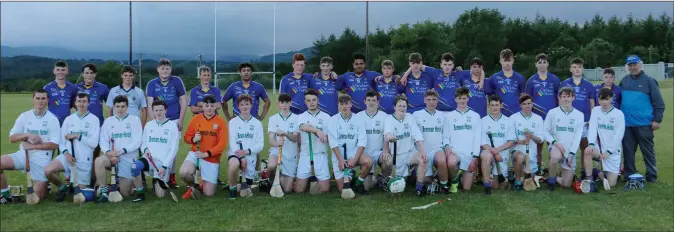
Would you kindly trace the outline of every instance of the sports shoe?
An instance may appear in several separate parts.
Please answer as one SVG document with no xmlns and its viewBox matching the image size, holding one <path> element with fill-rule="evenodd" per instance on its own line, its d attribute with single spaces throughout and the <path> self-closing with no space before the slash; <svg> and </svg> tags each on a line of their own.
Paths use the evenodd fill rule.
<svg viewBox="0 0 674 232">
<path fill-rule="evenodd" d="M 63 202 L 68 194 L 68 186 L 62 186 L 64 187 L 60 187 L 57 192 L 56 199 L 55 201 L 58 202 Z"/>
<path fill-rule="evenodd" d="M 141 202 L 145 200 L 145 195 L 141 193 L 140 193 L 138 194 L 137 194 L 135 199 L 132 200 L 132 202 Z"/>
<path fill-rule="evenodd" d="M 458 183 L 453 183 L 450 185 L 450 189 L 449 191 L 450 193 L 454 193 L 454 194 L 458 192 Z"/>
<path fill-rule="evenodd" d="M 556 186 L 556 178 L 552 177 L 554 178 L 549 178 L 547 179 L 548 189 L 550 191 L 554 191 Z"/>
</svg>

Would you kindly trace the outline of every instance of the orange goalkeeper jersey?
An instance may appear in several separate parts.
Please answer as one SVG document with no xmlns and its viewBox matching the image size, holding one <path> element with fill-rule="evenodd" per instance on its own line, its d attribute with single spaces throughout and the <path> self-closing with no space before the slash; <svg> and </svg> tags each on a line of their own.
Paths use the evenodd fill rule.
<svg viewBox="0 0 674 232">
<path fill-rule="evenodd" d="M 203 159 L 211 163 L 220 163 L 220 158 L 227 145 L 228 134 L 227 123 L 223 118 L 217 115 L 210 119 L 206 118 L 203 113 L 193 117 L 190 122 L 184 136 L 184 141 L 188 144 L 192 145 L 190 149 L 192 151 L 196 151 L 196 145 L 192 141 L 193 137 L 196 135 L 197 131 L 201 134 L 200 147 L 200 152 L 207 152 L 210 156 Z"/>
</svg>

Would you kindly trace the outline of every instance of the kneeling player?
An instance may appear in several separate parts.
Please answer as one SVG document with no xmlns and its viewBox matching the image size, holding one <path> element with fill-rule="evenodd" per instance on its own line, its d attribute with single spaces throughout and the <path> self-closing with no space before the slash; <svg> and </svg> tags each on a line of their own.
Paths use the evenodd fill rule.
<svg viewBox="0 0 674 232">
<path fill-rule="evenodd" d="M 297 144 L 299 137 L 297 130 L 297 116 L 290 111 L 292 100 L 289 94 L 279 94 L 278 101 L 279 113 L 271 116 L 268 122 L 268 138 L 270 142 L 269 159 L 267 169 L 267 173 L 274 176 L 277 166 L 277 159 L 279 151 L 280 141 L 280 136 L 284 136 L 281 158 L 281 177 L 274 177 L 269 179 L 280 178 L 280 183 L 284 192 L 291 192 L 297 171 Z"/>
<path fill-rule="evenodd" d="M 360 173 L 356 182 L 355 191 L 361 194 L 367 194 L 363 184 L 364 181 L 372 167 L 372 160 L 369 155 L 363 153 L 367 144 L 365 130 L 365 124 L 360 118 L 351 112 L 352 103 L 350 95 L 343 95 L 338 98 L 339 113 L 331 117 L 331 122 L 328 127 L 329 143 L 333 153 L 332 161 L 333 171 L 337 185 L 338 192 L 341 192 L 344 185 L 344 168 L 349 166 L 353 171 L 356 166 L 362 167 Z M 346 148 L 346 156 L 344 153 Z M 353 184 L 353 181 L 348 182 Z"/>
<path fill-rule="evenodd" d="M 35 193 L 42 199 L 46 196 L 48 181 L 43 170 L 49 163 L 54 149 L 57 149 L 60 142 L 61 134 L 59 121 L 57 117 L 47 110 L 48 99 L 47 92 L 43 89 L 38 89 L 33 94 L 33 109 L 22 113 L 17 119 L 9 134 L 11 143 L 21 143 L 19 151 L 11 154 L 4 155 L 0 157 L 0 187 L 2 195 L 0 198 L 0 204 L 5 204 L 11 201 L 11 197 L 7 183 L 6 177 L 3 173 L 4 170 L 26 170 L 26 164 L 30 163 L 29 169 Z"/>
<path fill-rule="evenodd" d="M 522 110 L 518 114 L 513 114 L 510 118 L 516 131 L 516 139 L 517 139 L 512 158 L 516 182 L 515 183 L 515 190 L 522 190 L 522 185 L 523 181 L 522 175 L 523 167 L 528 161 L 529 165 L 529 173 L 524 173 L 524 178 L 529 178 L 532 173 L 538 172 L 537 145 L 542 145 L 543 141 L 542 136 L 543 121 L 542 117 L 537 114 L 532 113 L 533 107 L 532 97 L 528 95 L 524 95 L 519 98 L 519 103 Z M 526 152 L 529 151 L 529 159 L 526 161 Z"/>
<path fill-rule="evenodd" d="M 77 111 L 66 118 L 61 129 L 61 136 L 60 155 L 45 168 L 45 175 L 53 185 L 59 186 L 56 198 L 57 203 L 63 201 L 67 194 L 68 187 L 60 178 L 58 173 L 62 171 L 66 173 L 70 173 L 70 180 L 77 180 L 78 183 L 72 183 L 78 185 L 81 190 L 90 184 L 91 173 L 91 169 L 93 162 L 93 151 L 98 145 L 100 133 L 100 122 L 97 116 L 87 111 L 90 100 L 88 93 L 78 93 L 75 100 L 75 104 Z M 77 177 L 72 176 L 75 174 L 71 170 L 73 166 L 77 168 Z"/>
<path fill-rule="evenodd" d="M 468 87 L 459 87 L 455 92 L 455 100 L 457 105 L 457 109 L 448 113 L 444 122 L 443 139 L 445 144 L 444 148 L 445 156 L 449 172 L 449 176 L 453 178 L 450 190 L 453 194 L 457 192 L 459 177 L 459 173 L 462 173 L 462 189 L 467 192 L 471 189 L 473 181 L 473 176 L 477 171 L 477 167 L 482 136 L 481 123 L 480 115 L 468 107 L 469 91 Z"/>
<path fill-rule="evenodd" d="M 589 146 L 585 149 L 583 161 L 586 178 L 591 180 L 592 176 L 592 158 L 601 160 L 605 176 L 608 180 L 611 188 L 615 186 L 620 170 L 620 165 L 622 153 L 622 140 L 624 135 L 625 123 L 623 112 L 612 105 L 614 95 L 610 89 L 606 88 L 600 89 L 598 97 L 600 106 L 595 107 L 592 111 L 589 124 L 588 137 Z M 593 180 L 591 189 L 595 189 Z M 599 142 L 596 138 L 599 137 Z"/>
<path fill-rule="evenodd" d="M 426 165 L 428 161 L 428 157 L 425 152 L 424 147 L 424 141 L 420 130 L 412 114 L 406 113 L 408 103 L 404 95 L 398 95 L 394 102 L 395 110 L 394 114 L 386 119 L 384 132 L 386 140 L 390 142 L 397 141 L 397 152 L 396 163 L 395 167 L 397 176 L 405 177 L 409 176 L 408 167 L 412 166 L 416 166 L 417 170 L 426 170 Z M 416 196 L 423 196 L 424 190 L 423 178 L 427 172 L 422 171 L 416 171 Z M 385 152 L 389 152 L 385 148 Z"/>
<path fill-rule="evenodd" d="M 384 177 L 389 176 L 392 168 L 391 155 L 383 152 L 384 144 L 384 136 L 383 132 L 385 119 L 390 116 L 383 111 L 379 110 L 379 102 L 378 93 L 373 90 L 366 92 L 365 102 L 366 110 L 360 112 L 355 116 L 359 116 L 364 123 L 364 126 L 366 134 L 367 145 L 365 149 L 365 154 L 369 155 L 372 160 L 372 167 L 364 182 L 365 189 L 369 191 L 374 185 L 372 178 L 376 168 L 376 163 L 381 167 L 381 174 L 377 175 L 378 179 L 383 180 Z"/>
<path fill-rule="evenodd" d="M 583 113 L 573 108 L 572 103 L 575 97 L 575 93 L 573 89 L 569 87 L 564 87 L 559 90 L 558 95 L 559 106 L 549 111 L 544 122 L 545 139 L 550 143 L 549 151 L 550 155 L 549 169 L 550 177 L 547 179 L 549 191 L 553 191 L 557 183 L 557 164 L 562 163 L 562 179 L 560 185 L 564 187 L 571 187 L 576 166 L 576 151 L 578 150 L 583 131 L 584 123 Z"/>
<path fill-rule="evenodd" d="M 180 140 L 180 132 L 175 122 L 167 119 L 166 116 L 167 104 L 162 100 L 153 101 L 151 108 L 154 120 L 146 123 L 143 136 L 141 149 L 145 155 L 144 159 L 150 159 L 149 162 L 155 165 L 149 165 L 153 178 L 153 187 L 155 195 L 162 199 L 165 195 L 165 191 L 157 180 L 161 180 L 165 183 L 169 183 L 169 174 L 166 170 L 170 170 L 177 153 Z M 164 185 L 163 187 L 168 187 Z"/>
<path fill-rule="evenodd" d="M 227 122 L 221 117 L 214 113 L 219 103 L 214 96 L 209 94 L 204 96 L 202 105 L 203 113 L 193 117 L 190 122 L 183 138 L 184 142 L 192 146 L 180 169 L 180 176 L 186 184 L 191 197 L 195 200 L 203 190 L 203 195 L 212 196 L 216 193 L 217 181 L 220 165 L 220 158 L 227 145 L 228 135 Z M 200 171 L 203 184 L 200 188 L 194 178 L 198 167 Z"/>
<path fill-rule="evenodd" d="M 482 131 L 482 151 L 480 155 L 482 176 L 486 195 L 491 193 L 492 187 L 497 188 L 502 181 L 507 181 L 508 173 L 508 162 L 510 159 L 510 149 L 515 143 L 515 134 L 513 129 L 513 125 L 509 118 L 501 113 L 503 103 L 500 96 L 496 95 L 489 96 L 489 114 L 481 119 Z M 490 169 L 493 176 L 497 176 L 497 180 L 493 183 L 490 179 Z"/>
<path fill-rule="evenodd" d="M 95 164 L 96 182 L 99 187 L 98 192 L 99 202 L 103 202 L 107 201 L 108 195 L 108 189 L 106 173 L 111 168 L 116 168 L 116 173 L 119 178 L 120 193 L 124 196 L 130 196 L 132 192 L 133 179 L 132 166 L 135 162 L 134 157 L 136 157 L 142 141 L 142 125 L 139 117 L 128 114 L 128 98 L 123 95 L 118 95 L 113 101 L 115 115 L 107 118 L 104 122 L 101 131 L 99 142 L 102 151 L 105 151 L 105 155 L 95 158 Z"/>
<path fill-rule="evenodd" d="M 413 115 L 417 125 L 419 127 L 423 137 L 424 143 L 424 150 L 429 152 L 427 154 L 428 157 L 425 170 L 418 170 L 424 173 L 425 178 L 424 183 L 427 184 L 432 181 L 433 169 L 433 163 L 436 163 L 438 178 L 440 182 L 441 190 L 444 194 L 449 193 L 449 189 L 447 185 L 448 179 L 447 163 L 442 149 L 443 147 L 444 112 L 438 111 L 436 109 L 438 102 L 438 94 L 435 90 L 431 89 L 424 93 L 424 97 L 425 109 L 414 112 Z"/>
<path fill-rule="evenodd" d="M 240 191 L 242 196 L 247 197 L 253 195 L 249 188 L 253 184 L 253 180 L 257 174 L 256 169 L 256 164 L 258 153 L 264 148 L 264 135 L 262 123 L 257 118 L 253 117 L 250 113 L 252 106 L 252 97 L 247 94 L 241 94 L 237 99 L 237 105 L 240 112 L 239 117 L 235 117 L 228 124 L 229 132 L 228 175 L 229 185 L 229 199 L 235 199 L 237 191 L 237 182 L 236 177 L 240 175 L 245 178 L 245 182 L 242 182 Z M 241 172 L 239 175 L 239 169 Z"/>
<path fill-rule="evenodd" d="M 297 177 L 295 185 L 295 192 L 304 192 L 310 177 L 313 181 L 314 178 L 318 179 L 318 187 L 320 192 L 325 193 L 329 191 L 330 185 L 329 181 L 330 177 L 327 150 L 328 137 L 324 130 L 327 131 L 327 122 L 328 124 L 331 116 L 319 110 L 318 105 L 318 92 L 313 89 L 308 89 L 303 97 L 308 110 L 298 116 L 299 132 L 301 137 L 300 156 L 298 163 Z M 317 176 L 311 176 L 313 172 Z"/>
</svg>

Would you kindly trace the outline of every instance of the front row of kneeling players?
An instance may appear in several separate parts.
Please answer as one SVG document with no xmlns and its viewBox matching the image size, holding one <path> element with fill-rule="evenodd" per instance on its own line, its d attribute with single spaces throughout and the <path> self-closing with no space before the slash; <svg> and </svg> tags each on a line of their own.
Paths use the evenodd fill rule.
<svg viewBox="0 0 674 232">
<path fill-rule="evenodd" d="M 584 125 L 582 114 L 573 108 L 574 90 L 562 87 L 558 95 L 560 106 L 551 110 L 545 120 L 532 112 L 531 97 L 524 95 L 518 100 L 523 111 L 508 118 L 501 114 L 502 102 L 498 96 L 489 97 L 489 114 L 483 118 L 468 108 L 468 88 L 457 88 L 455 96 L 457 109 L 450 112 L 436 111 L 438 94 L 430 89 L 425 95 L 426 108 L 411 114 L 407 113 L 407 100 L 402 96 L 395 98 L 395 113 L 389 116 L 378 110 L 378 93 L 369 91 L 365 100 L 367 109 L 357 115 L 351 112 L 351 99 L 347 94 L 338 98 L 340 114 L 331 117 L 318 109 L 318 92 L 309 89 L 304 97 L 308 110 L 299 116 L 290 112 L 290 96 L 283 94 L 278 97 L 279 113 L 270 117 L 267 135 L 271 145 L 267 173 L 274 173 L 279 146 L 283 145 L 280 182 L 284 192 L 304 192 L 309 182 L 317 180 L 319 192 L 329 192 L 330 178 L 327 145 L 332 151 L 332 167 L 339 191 L 343 188 L 343 168 L 362 168 L 354 186 L 357 193 L 366 194 L 375 184 L 372 178 L 376 165 L 382 169 L 376 181 L 380 182 L 392 172 L 391 141 L 397 141 L 396 176 L 407 177 L 411 166 L 416 166 L 416 193 L 423 196 L 425 186 L 431 182 L 434 166 L 442 193 L 458 192 L 460 175 L 462 190 L 471 190 L 474 174 L 481 173 L 486 194 L 501 184 L 507 184 L 508 162 L 513 162 L 516 189 L 521 189 L 523 180 L 537 171 L 536 149 L 528 149 L 547 141 L 550 153 L 548 188 L 553 191 L 557 183 L 557 165 L 561 163 L 561 186 L 570 188 L 576 165 L 576 155 Z M 106 119 L 101 127 L 87 111 L 89 96 L 84 93 L 78 94 L 75 103 L 77 112 L 69 116 L 59 130 L 55 116 L 46 111 L 46 93 L 40 89 L 33 94 L 33 109 L 20 115 L 10 133 L 10 142 L 21 142 L 20 152 L 2 156 L 2 170 L 29 170 L 34 186 L 29 192 L 34 191 L 41 198 L 45 197 L 47 180 L 59 187 L 57 200 L 63 200 L 67 186 L 58 178 L 58 171 L 69 171 L 81 189 L 90 183 L 91 162 L 95 163 L 98 201 L 107 201 L 109 191 L 118 191 L 123 196 L 131 196 L 135 186 L 137 196 L 144 194 L 139 176 L 143 170 L 152 172 L 154 193 L 161 198 L 165 193 L 159 182 L 167 182 L 167 173 L 177 154 L 180 135 L 176 125 L 165 117 L 166 103 L 156 100 L 152 105 L 154 118 L 143 130 L 139 118 L 127 113 L 128 101 L 124 95 L 114 98 L 114 116 Z M 204 98 L 204 112 L 191 119 L 183 140 L 192 146 L 180 169 L 180 175 L 194 198 L 200 195 L 212 196 L 216 193 L 220 156 L 229 144 L 228 160 L 229 198 L 235 198 L 238 190 L 247 197 L 256 173 L 255 162 L 264 145 L 264 134 L 261 122 L 250 115 L 251 98 L 244 94 L 236 101 L 242 114 L 228 123 L 214 112 L 218 101 L 210 95 Z M 600 105 L 593 109 L 588 131 L 590 145 L 584 152 L 583 165 L 587 183 L 594 189 L 592 161 L 599 160 L 605 172 L 598 174 L 614 187 L 619 171 L 624 120 L 622 112 L 611 105 L 612 91 L 603 88 L 599 93 Z M 9 194 L 5 176 L 0 172 L 1 202 L 8 202 Z M 106 170 L 114 170 L 119 180 L 119 189 L 114 185 L 108 190 Z M 100 145 L 105 154 L 94 159 L 91 151 Z M 57 144 L 61 154 L 54 161 L 48 162 Z M 236 178 L 240 170 L 247 180 L 238 187 Z M 136 154 L 140 149 L 143 155 L 139 160 Z M 522 167 L 531 166 L 526 173 Z M 199 174 L 203 181 L 197 184 Z"/>
</svg>

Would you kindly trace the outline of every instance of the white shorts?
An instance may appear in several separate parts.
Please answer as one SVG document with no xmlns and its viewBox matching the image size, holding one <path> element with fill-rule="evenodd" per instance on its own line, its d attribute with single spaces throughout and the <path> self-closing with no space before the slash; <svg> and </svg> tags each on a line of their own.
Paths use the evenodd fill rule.
<svg viewBox="0 0 674 232">
<path fill-rule="evenodd" d="M 501 151 L 500 153 L 502 157 L 502 161 L 497 164 L 501 167 L 500 168 L 502 173 L 498 173 L 498 169 L 497 169 L 496 165 L 492 165 L 492 175 L 496 176 L 501 174 L 505 177 L 508 177 L 508 164 L 510 160 L 510 157 L 511 153 L 510 149 L 506 149 L 508 150 Z M 492 164 L 496 164 L 497 162 L 496 161 L 494 157 L 492 160 Z"/>
<path fill-rule="evenodd" d="M 332 163 L 332 168 L 335 179 L 342 179 L 344 176 L 344 172 L 339 170 L 339 166 L 338 168 L 339 163 L 335 155 L 333 155 L 335 154 L 331 155 Z M 358 149 L 352 149 L 352 151 L 348 151 L 347 158 L 347 160 L 345 160 L 345 162 L 352 158 L 355 157 L 357 150 Z M 358 167 L 360 166 L 357 161 L 356 166 Z M 344 149 L 340 148 L 340 151 L 343 152 L 343 150 Z M 354 168 L 356 167 L 351 167 Z"/>
<path fill-rule="evenodd" d="M 457 157 L 459 164 L 459 169 L 463 171 L 468 172 L 468 170 L 473 159 L 474 158 L 470 155 L 467 155 L 460 152 L 454 151 L 454 152 L 457 156 Z"/>
<path fill-rule="evenodd" d="M 314 161 L 314 171 L 317 179 L 323 181 L 330 180 L 330 174 L 329 170 L 327 154 L 325 153 L 319 153 L 313 155 Z M 302 179 L 308 179 L 311 175 L 310 156 L 306 155 L 300 155 L 297 172 L 297 178 Z"/>
<path fill-rule="evenodd" d="M 255 179 L 255 178 L 257 174 L 256 170 L 257 154 L 253 155 L 247 155 L 240 159 L 239 160 L 239 161 L 244 160 L 247 164 L 246 169 L 243 173 L 243 177 L 246 179 Z M 229 163 L 229 159 L 236 159 L 239 157 L 231 155 L 227 158 Z"/>
<path fill-rule="evenodd" d="M 297 173 L 297 159 L 296 154 L 292 156 L 286 153 L 282 155 L 281 159 L 281 167 L 282 169 L 280 171 L 282 175 L 292 177 L 296 177 Z M 276 162 L 277 160 L 278 154 L 270 154 L 269 157 L 268 162 Z"/>
<path fill-rule="evenodd" d="M 537 156 L 529 154 L 529 162 L 530 172 L 533 173 L 537 172 L 538 171 Z M 527 159 L 526 158 L 526 150 L 524 149 L 511 148 L 512 153 L 511 158 L 512 158 L 514 163 L 514 159 L 515 161 L 513 154 L 514 156 L 515 151 L 518 151 L 522 153 L 523 158 Z M 522 164 L 523 171 L 526 171 L 526 162 L 525 160 Z"/>
<path fill-rule="evenodd" d="M 77 174 L 77 185 L 89 185 L 91 181 L 92 162 L 85 162 L 80 161 L 76 162 Z M 59 155 L 55 159 L 60 161 L 64 169 L 64 175 L 69 176 L 71 181 L 75 179 L 72 172 L 72 166 L 67 160 L 64 154 Z"/>
<path fill-rule="evenodd" d="M 217 184 L 218 182 L 217 181 L 219 173 L 220 164 L 218 163 L 213 163 L 200 159 L 199 162 L 199 167 L 201 174 L 201 176 L 202 180 L 207 181 L 213 184 Z M 188 161 L 195 165 L 197 164 L 197 158 L 194 153 L 193 151 L 189 151 L 187 156 L 184 161 Z"/>
<path fill-rule="evenodd" d="M 163 180 L 164 182 L 168 182 L 169 180 L 169 176 L 172 165 L 173 164 L 168 164 L 163 177 L 160 177 L 158 172 L 150 162 L 149 158 L 147 161 L 149 165 L 149 168 L 152 178 L 157 178 Z M 165 165 L 161 161 L 157 159 L 154 159 L 152 160 L 157 167 L 157 168 L 161 169 L 161 167 Z"/>
<path fill-rule="evenodd" d="M 379 165 L 379 159 L 383 151 L 379 150 L 374 150 L 370 152 L 366 152 L 367 155 L 369 155 L 373 162 L 372 161 L 372 166 L 370 171 L 370 175 L 373 175 L 375 171 L 377 165 Z"/>
<path fill-rule="evenodd" d="M 35 181 L 39 181 L 46 182 L 48 181 L 44 173 L 44 169 L 49 163 L 51 159 L 51 152 L 46 152 L 44 153 L 35 153 L 29 156 L 30 165 L 30 169 L 31 179 Z M 24 150 L 20 150 L 16 152 L 11 154 L 10 155 L 14 162 L 15 170 L 20 170 L 25 173 L 26 156 Z M 45 157 L 35 157 L 39 155 Z"/>
</svg>

